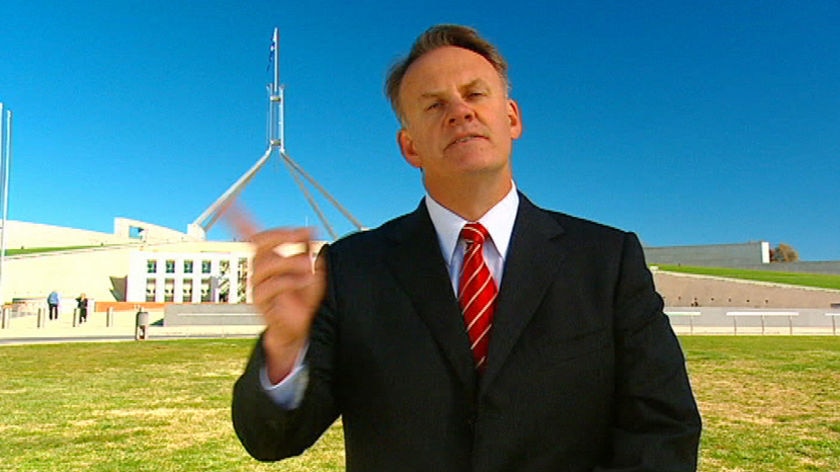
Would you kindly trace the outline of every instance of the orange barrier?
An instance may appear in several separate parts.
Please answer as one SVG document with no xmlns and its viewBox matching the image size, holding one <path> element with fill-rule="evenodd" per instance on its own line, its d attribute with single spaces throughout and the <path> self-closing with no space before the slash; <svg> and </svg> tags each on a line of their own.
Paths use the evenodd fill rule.
<svg viewBox="0 0 840 472">
<path fill-rule="evenodd" d="M 162 311 L 168 303 L 162 302 L 135 302 L 113 301 L 96 301 L 95 303 L 94 312 L 106 312 L 109 308 L 113 308 L 116 311 L 135 311 L 139 308 L 143 311 Z"/>
</svg>

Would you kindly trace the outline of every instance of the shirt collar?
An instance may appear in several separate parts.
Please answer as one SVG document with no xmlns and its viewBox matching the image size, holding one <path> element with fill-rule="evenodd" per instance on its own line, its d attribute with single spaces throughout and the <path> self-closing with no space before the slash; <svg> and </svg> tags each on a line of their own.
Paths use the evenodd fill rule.
<svg viewBox="0 0 840 472">
<path fill-rule="evenodd" d="M 489 232 L 493 243 L 502 259 L 506 256 L 519 203 L 518 191 L 515 185 L 512 181 L 511 189 L 506 196 L 488 211 L 478 220 Z M 428 212 L 436 231 L 442 252 L 446 261 L 451 264 L 459 238 L 460 231 L 468 221 L 464 219 L 435 201 L 430 195 L 426 194 L 425 200 Z"/>
</svg>

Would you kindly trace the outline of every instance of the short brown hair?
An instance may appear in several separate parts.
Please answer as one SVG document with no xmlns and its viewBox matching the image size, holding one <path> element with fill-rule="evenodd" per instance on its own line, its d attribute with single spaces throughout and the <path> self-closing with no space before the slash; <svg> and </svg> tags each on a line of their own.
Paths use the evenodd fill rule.
<svg viewBox="0 0 840 472">
<path fill-rule="evenodd" d="M 474 52 L 485 58 L 495 69 L 502 80 L 507 91 L 509 84 L 507 73 L 507 63 L 495 46 L 480 36 L 476 30 L 466 26 L 450 24 L 433 25 L 416 39 L 407 57 L 394 64 L 389 70 L 385 85 L 385 93 L 391 104 L 392 108 L 401 122 L 405 122 L 399 101 L 399 89 L 406 72 L 412 63 L 425 54 L 441 47 L 452 46 L 463 48 Z"/>
</svg>

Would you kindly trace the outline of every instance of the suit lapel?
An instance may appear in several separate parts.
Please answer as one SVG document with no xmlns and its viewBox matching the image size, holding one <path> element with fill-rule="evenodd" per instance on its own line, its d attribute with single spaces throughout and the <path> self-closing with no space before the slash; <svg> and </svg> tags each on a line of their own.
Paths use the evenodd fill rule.
<svg viewBox="0 0 840 472">
<path fill-rule="evenodd" d="M 536 207 L 520 193 L 520 203 L 505 264 L 504 273 L 498 297 L 489 349 L 487 368 L 481 380 L 480 389 L 484 389 L 490 383 L 501 368 L 524 329 L 531 319 L 544 297 L 549 286 L 553 282 L 565 256 L 566 250 L 557 240 L 563 231 L 560 225 L 544 211 Z"/>
<path fill-rule="evenodd" d="M 390 237 L 393 243 L 386 248 L 385 259 L 396 279 L 411 300 L 418 314 L 429 328 L 432 336 L 451 365 L 456 375 L 464 384 L 470 398 L 474 395 L 476 378 L 467 336 L 459 307 L 452 288 L 434 228 L 423 202 L 415 212 L 410 214 L 395 228 Z"/>
</svg>

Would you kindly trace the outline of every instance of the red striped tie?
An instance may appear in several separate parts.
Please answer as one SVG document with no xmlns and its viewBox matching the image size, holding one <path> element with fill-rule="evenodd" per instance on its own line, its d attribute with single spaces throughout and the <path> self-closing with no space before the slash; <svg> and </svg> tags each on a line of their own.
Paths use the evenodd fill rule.
<svg viewBox="0 0 840 472">
<path fill-rule="evenodd" d="M 479 223 L 467 223 L 461 231 L 460 237 L 466 241 L 466 247 L 459 280 L 459 292 L 458 296 L 470 341 L 476 368 L 481 373 L 484 369 L 488 351 L 490 333 L 495 307 L 495 302 L 498 290 L 483 256 L 483 244 L 489 235 L 486 229 Z"/>
</svg>

